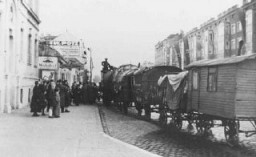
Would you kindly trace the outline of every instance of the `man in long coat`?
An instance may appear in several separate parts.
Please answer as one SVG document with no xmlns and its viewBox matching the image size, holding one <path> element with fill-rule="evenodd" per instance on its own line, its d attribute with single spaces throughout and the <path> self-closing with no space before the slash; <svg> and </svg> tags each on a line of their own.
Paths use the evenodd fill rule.
<svg viewBox="0 0 256 157">
<path fill-rule="evenodd" d="M 63 85 L 61 80 L 58 80 L 57 82 L 57 86 L 56 86 L 60 91 L 59 90 L 60 98 L 60 102 L 61 112 L 64 113 L 64 109 L 66 104 L 65 100 L 66 102 L 65 96 L 66 98 L 66 89 L 64 85 Z"/>
<path fill-rule="evenodd" d="M 39 83 L 37 80 L 35 83 L 34 89 L 33 87 L 33 92 L 31 104 L 31 112 L 34 114 L 31 116 L 40 116 L 36 113 L 39 112 L 40 112 L 41 108 L 40 103 L 40 92 Z"/>
<path fill-rule="evenodd" d="M 60 89 L 56 88 L 56 86 L 55 82 L 52 81 L 50 84 L 50 85 L 47 92 L 47 97 L 50 108 L 51 111 L 52 109 L 52 115 L 49 115 L 49 118 L 59 118 L 60 116 L 60 101 L 59 90 Z"/>
<path fill-rule="evenodd" d="M 46 87 L 46 82 L 44 82 L 40 81 L 39 86 L 39 101 L 42 114 L 43 115 L 45 115 L 44 111 L 47 105 L 46 95 L 47 85 Z"/>
<path fill-rule="evenodd" d="M 71 90 L 68 84 L 67 80 L 65 80 L 63 86 L 64 84 L 65 90 L 65 111 L 63 112 L 70 112 L 68 109 L 68 108 L 71 104 Z"/>
</svg>

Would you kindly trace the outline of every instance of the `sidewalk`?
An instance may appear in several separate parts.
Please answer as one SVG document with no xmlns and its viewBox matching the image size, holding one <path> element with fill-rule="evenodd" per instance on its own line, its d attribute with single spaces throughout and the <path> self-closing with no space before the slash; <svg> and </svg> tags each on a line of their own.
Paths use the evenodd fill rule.
<svg viewBox="0 0 256 157">
<path fill-rule="evenodd" d="M 141 157 L 158 156 L 133 146 L 114 139 L 103 133 L 97 106 L 82 105 L 70 108 L 71 112 L 61 114 L 61 118 L 49 119 L 47 116 L 33 117 L 32 118 L 28 108 L 19 110 L 9 114 L 0 114 L 0 156 L 3 157 L 100 157 L 104 156 L 115 157 L 129 157 L 136 156 Z"/>
</svg>

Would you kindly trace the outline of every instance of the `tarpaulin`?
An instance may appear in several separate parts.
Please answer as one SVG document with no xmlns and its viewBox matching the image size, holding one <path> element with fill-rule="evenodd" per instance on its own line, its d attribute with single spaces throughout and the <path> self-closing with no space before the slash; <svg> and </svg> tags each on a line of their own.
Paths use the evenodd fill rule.
<svg viewBox="0 0 256 157">
<path fill-rule="evenodd" d="M 162 77 L 160 77 L 158 81 L 158 85 L 159 85 L 161 90 L 165 91 L 164 99 L 165 103 L 168 105 L 169 109 L 174 110 L 181 109 L 185 106 L 181 103 L 184 95 L 184 91 L 186 84 L 186 79 L 185 79 L 188 73 L 187 71 L 174 75 L 166 75 Z"/>
<path fill-rule="evenodd" d="M 175 92 L 179 86 L 181 82 L 188 73 L 188 71 L 183 71 L 185 72 L 181 72 L 178 74 L 173 74 L 162 76 L 159 78 L 158 83 L 159 86 L 162 84 L 165 79 L 168 79 L 169 84 L 171 85 L 174 91 Z"/>
</svg>

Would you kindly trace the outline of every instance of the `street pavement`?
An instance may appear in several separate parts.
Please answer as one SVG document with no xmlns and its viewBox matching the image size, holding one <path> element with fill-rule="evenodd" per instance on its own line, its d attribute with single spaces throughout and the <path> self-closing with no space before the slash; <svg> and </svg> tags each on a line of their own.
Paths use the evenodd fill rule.
<svg viewBox="0 0 256 157">
<path fill-rule="evenodd" d="M 132 114 L 133 110 L 131 107 L 129 110 L 129 114 L 125 115 L 123 114 L 113 107 L 106 108 L 106 107 L 100 105 L 100 112 L 103 118 L 104 125 L 104 131 L 111 136 L 118 139 L 128 143 L 136 146 L 140 148 L 151 152 L 165 157 L 230 157 L 256 157 L 256 152 L 254 146 L 248 147 L 230 147 L 225 141 L 214 140 L 199 136 L 195 134 L 189 134 L 184 127 L 182 131 L 177 131 L 172 128 L 168 128 L 158 125 L 154 122 L 142 120 L 142 119 Z"/>
<path fill-rule="evenodd" d="M 0 114 L 0 157 L 100 157 L 104 156 L 115 157 L 130 157 L 134 156 L 143 157 L 158 156 L 113 138 L 105 134 L 102 127 L 97 106 L 89 105 L 81 105 L 79 106 L 74 106 L 70 107 L 71 113 L 62 113 L 60 118 L 49 118 L 46 116 L 32 117 L 28 107 L 26 108 L 15 111 L 10 114 Z"/>
</svg>

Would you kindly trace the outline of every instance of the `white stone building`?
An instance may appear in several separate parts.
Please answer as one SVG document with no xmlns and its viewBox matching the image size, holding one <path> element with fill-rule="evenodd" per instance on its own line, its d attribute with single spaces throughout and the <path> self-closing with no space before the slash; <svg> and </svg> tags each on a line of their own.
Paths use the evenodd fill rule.
<svg viewBox="0 0 256 157">
<path fill-rule="evenodd" d="M 39 27 L 40 21 L 38 17 L 38 12 L 39 0 L 0 0 L 0 84 L 0 112 L 5 112 L 9 113 L 13 109 L 17 109 L 23 106 L 30 104 L 34 83 L 38 78 L 38 70 L 37 66 L 38 52 L 38 37 Z"/>
</svg>

